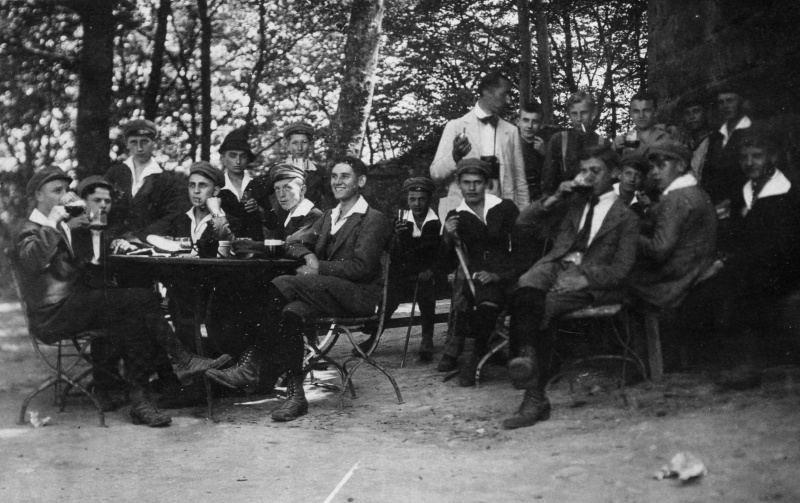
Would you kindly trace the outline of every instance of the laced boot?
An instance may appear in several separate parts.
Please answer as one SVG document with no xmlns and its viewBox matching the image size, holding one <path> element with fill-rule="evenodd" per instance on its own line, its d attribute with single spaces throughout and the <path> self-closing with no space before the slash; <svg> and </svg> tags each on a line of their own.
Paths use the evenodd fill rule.
<svg viewBox="0 0 800 503">
<path fill-rule="evenodd" d="M 538 373 L 536 366 L 535 352 L 533 347 L 527 345 L 522 347 L 518 356 L 510 360 L 508 366 L 509 374 L 513 384 L 516 389 L 529 389 L 533 384 L 532 379 L 537 379 Z"/>
<path fill-rule="evenodd" d="M 505 429 L 514 429 L 533 425 L 540 421 L 544 421 L 550 419 L 551 407 L 550 402 L 543 390 L 536 388 L 525 389 L 525 391 L 522 403 L 517 411 L 510 417 L 503 420 L 502 424 Z"/>
<path fill-rule="evenodd" d="M 131 393 L 131 400 L 130 417 L 134 425 L 145 424 L 151 427 L 157 427 L 168 426 L 171 422 L 171 417 L 163 413 L 156 408 L 144 387 L 136 386 Z"/>
<path fill-rule="evenodd" d="M 305 397 L 303 384 L 305 376 L 301 373 L 297 373 L 290 372 L 287 376 L 287 399 L 278 410 L 274 411 L 271 416 L 274 421 L 284 422 L 293 420 L 302 415 L 308 414 L 308 403 Z"/>
<path fill-rule="evenodd" d="M 216 382 L 232 389 L 236 389 L 257 386 L 259 378 L 260 359 L 256 357 L 254 349 L 250 348 L 244 352 L 234 366 L 223 370 L 212 369 L 206 370 L 206 376 Z"/>
<path fill-rule="evenodd" d="M 185 380 L 196 375 L 202 374 L 208 370 L 212 369 L 216 369 L 228 363 L 231 359 L 230 355 L 225 354 L 216 359 L 207 358 L 198 356 L 189 352 L 184 346 L 179 345 L 177 354 L 173 355 L 175 363 L 175 372 L 179 380 Z"/>
</svg>

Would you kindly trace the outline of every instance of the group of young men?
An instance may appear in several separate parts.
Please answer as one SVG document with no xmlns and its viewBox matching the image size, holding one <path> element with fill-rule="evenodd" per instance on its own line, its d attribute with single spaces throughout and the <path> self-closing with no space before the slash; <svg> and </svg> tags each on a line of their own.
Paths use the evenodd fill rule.
<svg viewBox="0 0 800 503">
<path fill-rule="evenodd" d="M 129 158 L 110 167 L 105 176 L 82 180 L 76 195 L 68 191 L 69 177 L 53 166 L 35 173 L 27 190 L 36 207 L 15 240 L 33 330 L 43 341 L 94 327 L 110 329 L 122 351 L 108 351 L 110 362 L 121 355 L 134 390 L 132 419 L 154 426 L 170 423 L 148 395 L 147 379 L 155 372 L 172 390 L 181 388 L 173 370 L 205 375 L 230 389 L 255 386 L 266 375 L 287 374 L 288 398 L 271 416 L 278 421 L 292 420 L 309 410 L 303 391 L 304 339 L 308 322 L 319 316 L 369 316 L 381 299 L 381 253 L 392 253 L 386 319 L 416 292 L 422 317 L 421 361 L 432 360 L 435 297 L 443 287 L 452 289 L 453 325 L 437 370 L 457 370 L 467 333 L 475 337 L 474 349 L 461 366 L 458 384 L 470 387 L 501 312 L 510 315 L 510 376 L 515 387 L 524 391 L 521 407 L 502 422 L 507 429 L 528 426 L 549 417 L 551 407 L 544 388 L 552 372 L 550 322 L 574 310 L 632 298 L 649 308 L 672 309 L 682 304 L 698 280 L 714 269 L 718 249 L 725 251 L 729 262 L 713 280 L 721 283 L 721 312 L 736 313 L 736 304 L 753 295 L 777 295 L 797 286 L 797 259 L 800 218 L 796 189 L 778 167 L 778 149 L 773 137 L 744 116 L 741 96 L 726 89 L 718 94 L 725 123 L 719 131 L 709 128 L 706 105 L 695 99 L 684 101 L 684 129 L 656 124 L 657 100 L 648 93 L 635 94 L 629 109 L 634 128 L 610 142 L 595 132 L 596 104 L 590 92 L 575 92 L 566 102 L 571 127 L 544 138 L 542 110 L 534 105 L 521 109 L 517 128 L 499 117 L 511 103 L 509 80 L 498 73 L 482 77 L 477 104 L 465 115 L 447 123 L 430 170 L 432 178 L 414 176 L 403 183 L 407 207 L 390 228 L 388 218 L 367 203 L 361 192 L 367 181 L 367 167 L 356 157 L 342 157 L 331 162 L 330 174 L 308 158 L 315 131 L 306 123 L 293 123 L 284 130 L 289 156 L 262 177 L 252 177 L 247 168 L 256 159 L 244 130 L 230 132 L 220 147 L 221 170 L 204 161 L 190 165 L 188 181 L 160 167 L 153 157 L 158 132 L 152 121 L 131 120 L 122 128 Z M 235 337 L 239 347 L 226 346 L 217 360 L 201 359 L 184 350 L 180 311 L 188 304 L 187 284 L 166 280 L 177 336 L 159 312 L 159 297 L 138 278 L 119 275 L 113 285 L 89 260 L 86 217 L 69 218 L 63 206 L 80 196 L 90 209 L 108 214 L 107 246 L 115 254 L 146 246 L 147 235 L 186 237 L 192 243 L 273 238 L 286 240 L 286 255 L 302 263 L 293 275 L 278 276 L 265 283 L 238 281 L 216 287 L 208 309 L 208 336 L 223 345 Z M 366 325 L 362 351 L 373 351 L 378 327 Z M 449 186 L 434 212 L 436 182 Z M 97 390 L 103 395 L 107 379 L 97 375 Z M 450 288 L 444 278 L 455 271 Z M 238 356 L 230 366 L 228 352 Z"/>
</svg>

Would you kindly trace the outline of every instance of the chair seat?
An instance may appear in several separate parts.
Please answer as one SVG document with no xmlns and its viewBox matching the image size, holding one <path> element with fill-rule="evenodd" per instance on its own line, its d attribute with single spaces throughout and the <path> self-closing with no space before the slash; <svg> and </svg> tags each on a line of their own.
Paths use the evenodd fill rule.
<svg viewBox="0 0 800 503">
<path fill-rule="evenodd" d="M 619 313 L 623 306 L 623 304 L 607 304 L 609 305 L 591 306 L 566 314 L 559 319 L 564 320 L 574 320 L 600 317 L 613 316 Z"/>
<path fill-rule="evenodd" d="M 324 325 L 331 324 L 348 325 L 346 326 L 359 325 L 365 323 L 378 321 L 378 316 L 376 315 L 366 317 L 344 318 L 335 317 L 317 318 L 315 321 L 316 324 Z"/>
</svg>

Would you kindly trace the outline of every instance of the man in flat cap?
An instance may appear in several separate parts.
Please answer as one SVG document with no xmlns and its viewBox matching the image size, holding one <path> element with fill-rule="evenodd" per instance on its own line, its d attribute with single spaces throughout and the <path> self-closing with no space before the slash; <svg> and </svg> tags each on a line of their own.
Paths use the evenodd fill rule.
<svg viewBox="0 0 800 503">
<path fill-rule="evenodd" d="M 262 176 L 252 177 L 249 167 L 256 157 L 249 146 L 246 129 L 239 129 L 231 132 L 225 137 L 219 149 L 220 157 L 224 173 L 224 182 L 218 196 L 221 201 L 221 208 L 226 213 L 231 229 L 237 237 L 249 238 L 261 242 L 265 237 L 264 227 L 271 229 L 277 225 L 278 219 L 269 201 L 269 180 Z"/>
<path fill-rule="evenodd" d="M 292 164 L 302 169 L 305 174 L 306 198 L 310 200 L 319 208 L 323 210 L 336 205 L 331 193 L 325 170 L 322 166 L 318 166 L 309 158 L 313 150 L 315 130 L 310 124 L 300 121 L 289 124 L 283 133 L 289 156 L 284 160 L 284 164 Z"/>
<path fill-rule="evenodd" d="M 486 160 L 490 170 L 488 193 L 498 197 L 511 200 L 521 209 L 530 202 L 520 138 L 516 127 L 499 117 L 511 103 L 510 93 L 511 84 L 508 78 L 498 73 L 488 73 L 481 78 L 478 87 L 478 103 L 465 115 L 447 123 L 430 169 L 431 176 L 436 181 L 450 184 L 447 198 L 439 202 L 439 216 L 444 217 L 452 209 L 458 207 L 463 200 L 455 175 L 458 162 L 465 158 L 476 158 Z"/>
<path fill-rule="evenodd" d="M 163 170 L 153 157 L 158 132 L 154 123 L 147 120 L 136 119 L 129 121 L 122 126 L 122 134 L 128 153 L 127 159 L 111 166 L 106 173 L 106 179 L 117 189 L 119 196 L 109 215 L 107 234 L 113 240 L 111 244 L 113 252 L 124 252 L 135 248 L 135 243 L 143 243 L 149 234 L 166 235 L 169 224 L 174 218 L 185 212 L 189 205 L 184 186 L 184 180 L 180 174 Z"/>
<path fill-rule="evenodd" d="M 39 340 L 48 344 L 75 333 L 97 329 L 109 329 L 115 343 L 121 345 L 126 372 L 131 388 L 131 417 L 135 424 L 143 423 L 152 426 L 164 426 L 170 423 L 170 417 L 156 409 L 149 394 L 148 385 L 150 375 L 155 371 L 165 382 L 178 383 L 169 358 L 173 359 L 178 369 L 192 375 L 225 363 L 197 357 L 180 344 L 160 311 L 160 300 L 152 290 L 133 288 L 112 288 L 90 282 L 85 277 L 86 261 L 77 256 L 73 244 L 73 231 L 88 224 L 88 218 L 71 218 L 64 206 L 78 199 L 76 195 L 67 191 L 71 180 L 60 168 L 53 166 L 38 171 L 31 179 L 27 187 L 28 197 L 35 201 L 35 208 L 14 238 L 16 261 L 19 265 L 22 291 L 32 329 Z M 109 398 L 102 401 L 113 408 L 113 401 Z M 82 187 L 82 192 L 87 193 L 90 187 Z"/>
<path fill-rule="evenodd" d="M 403 185 L 409 210 L 401 210 L 401 215 L 395 225 L 394 231 L 388 295 L 384 319 L 384 324 L 388 322 L 401 302 L 413 298 L 415 289 L 421 317 L 422 337 L 418 353 L 421 362 L 430 362 L 433 357 L 433 335 L 435 315 L 435 304 L 437 289 L 445 280 L 442 273 L 438 258 L 441 242 L 441 223 L 436 214 L 430 207 L 431 198 L 435 190 L 435 183 L 428 177 L 416 177 L 405 180 Z M 371 336 L 359 344 L 363 352 L 368 352 L 372 347 L 377 334 L 370 330 L 378 327 L 365 327 Z"/>
<path fill-rule="evenodd" d="M 299 230 L 313 225 L 322 215 L 322 211 L 315 206 L 313 202 L 305 197 L 307 188 L 305 184 L 306 171 L 292 164 L 284 164 L 273 166 L 270 170 L 269 175 L 277 201 L 286 217 L 274 234 L 277 239 L 285 239 Z"/>
<path fill-rule="evenodd" d="M 456 307 L 455 326 L 448 340 L 439 365 L 440 372 L 456 368 L 456 360 L 463 349 L 470 317 L 476 345 L 459 374 L 459 386 L 474 386 L 477 365 L 488 350 L 489 339 L 495 327 L 502 308 L 506 303 L 508 290 L 521 271 L 510 252 L 517 247 L 512 242 L 518 238 L 514 231 L 519 210 L 513 201 L 487 193 L 491 172 L 490 164 L 478 158 L 463 158 L 457 165 L 456 177 L 463 200 L 457 207 L 449 211 L 444 225 L 443 246 L 451 265 L 457 270 L 453 295 L 465 300 L 463 304 Z M 469 274 L 468 278 L 456 258 L 456 247 L 464 251 Z M 470 289 L 470 279 L 474 285 L 474 292 Z M 474 309 L 474 317 L 467 316 Z"/>
<path fill-rule="evenodd" d="M 676 140 L 664 139 L 651 145 L 645 154 L 650 167 L 649 175 L 661 193 L 659 201 L 651 207 L 646 221 L 647 225 L 638 241 L 638 259 L 630 278 L 631 289 L 637 297 L 659 308 L 676 308 L 687 295 L 689 289 L 714 261 L 716 249 L 717 220 L 714 207 L 707 193 L 700 188 L 690 168 L 692 155 L 689 148 Z"/>
<path fill-rule="evenodd" d="M 558 235 L 551 251 L 518 279 L 511 299 L 510 347 L 513 358 L 509 361 L 509 372 L 515 388 L 525 390 L 522 403 L 516 413 L 503 421 L 503 426 L 509 429 L 530 426 L 549 417 L 551 404 L 545 394 L 546 383 L 554 373 L 550 360 L 553 344 L 547 329 L 550 321 L 570 312 L 595 304 L 601 305 L 618 301 L 624 296 L 626 280 L 635 262 L 638 232 L 636 216 L 613 189 L 613 181 L 619 174 L 619 157 L 610 146 L 594 146 L 579 152 L 580 171 L 576 180 L 562 182 L 554 194 L 532 204 L 521 213 L 519 223 L 538 218 L 539 213 L 552 213 L 561 216 Z"/>
</svg>

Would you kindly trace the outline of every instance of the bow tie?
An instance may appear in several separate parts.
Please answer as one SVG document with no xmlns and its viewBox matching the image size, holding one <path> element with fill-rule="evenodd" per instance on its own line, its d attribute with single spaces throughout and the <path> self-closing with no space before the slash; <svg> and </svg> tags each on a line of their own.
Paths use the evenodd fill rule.
<svg viewBox="0 0 800 503">
<path fill-rule="evenodd" d="M 498 116 L 494 115 L 490 115 L 480 118 L 479 117 L 479 121 L 484 124 L 488 124 L 496 128 L 499 119 Z"/>
</svg>

